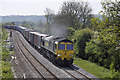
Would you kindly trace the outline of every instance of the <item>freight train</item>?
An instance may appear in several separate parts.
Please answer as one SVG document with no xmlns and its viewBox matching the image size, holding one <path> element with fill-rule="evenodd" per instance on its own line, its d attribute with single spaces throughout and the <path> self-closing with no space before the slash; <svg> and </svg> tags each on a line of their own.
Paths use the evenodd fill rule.
<svg viewBox="0 0 120 80">
<path fill-rule="evenodd" d="M 72 48 L 74 48 L 73 44 L 74 46 L 73 42 L 65 38 L 53 36 L 48 35 L 39 33 L 34 31 L 34 30 L 26 28 L 21 26 L 5 25 L 4 27 L 8 29 L 13 29 L 19 31 L 28 42 L 36 49 L 44 56 L 45 56 L 51 61 L 61 66 L 61 65 L 64 66 L 62 65 L 67 65 L 67 66 L 72 64 L 73 63 L 74 53 L 74 49 Z"/>
</svg>

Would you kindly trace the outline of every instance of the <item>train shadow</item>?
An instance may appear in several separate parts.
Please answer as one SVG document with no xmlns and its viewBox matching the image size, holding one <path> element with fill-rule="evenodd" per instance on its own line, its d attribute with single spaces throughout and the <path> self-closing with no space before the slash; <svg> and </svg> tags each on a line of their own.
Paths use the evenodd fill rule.
<svg viewBox="0 0 120 80">
<path fill-rule="evenodd" d="M 80 68 L 78 67 L 73 64 L 69 66 L 76 70 L 78 70 Z"/>
<path fill-rule="evenodd" d="M 72 70 L 70 71 L 74 70 L 78 70 L 80 68 L 74 65 L 74 64 L 67 66 L 61 66 L 53 64 L 56 66 L 61 69 L 68 70 Z"/>
</svg>

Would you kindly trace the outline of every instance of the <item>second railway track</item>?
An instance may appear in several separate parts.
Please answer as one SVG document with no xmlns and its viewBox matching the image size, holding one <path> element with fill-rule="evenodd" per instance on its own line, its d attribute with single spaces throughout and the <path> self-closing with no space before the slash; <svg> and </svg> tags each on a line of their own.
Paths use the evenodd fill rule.
<svg viewBox="0 0 120 80">
<path fill-rule="evenodd" d="M 84 75 L 76 70 L 72 68 L 69 66 L 67 67 L 60 67 L 60 68 L 70 75 L 71 75 L 72 78 L 74 78 L 74 80 L 78 80 L 82 79 L 87 80 L 93 80 L 89 78 L 85 75 Z"/>
<path fill-rule="evenodd" d="M 19 35 L 18 34 L 14 34 L 14 36 L 15 36 L 18 47 L 20 50 L 22 55 L 23 53 L 24 56 L 35 69 L 38 74 L 43 78 L 41 79 L 49 79 L 51 78 L 57 80 L 59 79 L 52 73 L 44 66 L 38 61 L 37 60 L 35 57 L 30 54 L 29 50 L 27 50 L 27 49 L 19 38 Z"/>
</svg>

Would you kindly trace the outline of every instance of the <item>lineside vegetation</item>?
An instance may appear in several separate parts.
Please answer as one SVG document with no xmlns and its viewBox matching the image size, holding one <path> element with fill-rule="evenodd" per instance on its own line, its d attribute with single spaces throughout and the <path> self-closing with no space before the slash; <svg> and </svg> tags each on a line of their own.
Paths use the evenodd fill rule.
<svg viewBox="0 0 120 80">
<path fill-rule="evenodd" d="M 11 68 L 10 59 L 10 52 L 8 48 L 7 49 L 5 45 L 8 45 L 8 42 L 5 42 L 3 41 L 8 39 L 8 34 L 10 32 L 6 32 L 8 31 L 3 28 L 2 29 L 2 41 L 1 39 L 2 43 L 2 44 L 1 48 L 2 46 L 1 54 L 2 52 L 2 57 L 1 61 L 2 69 L 1 68 L 2 72 L 1 70 L 2 74 L 2 79 L 14 78 L 13 75 Z"/>
<path fill-rule="evenodd" d="M 120 1 L 116 0 L 114 1 L 116 2 L 111 1 L 107 1 L 101 2 L 103 9 L 100 13 L 102 14 L 102 19 L 93 17 L 91 20 L 92 24 L 91 31 L 89 31 L 86 27 L 85 29 L 81 29 L 77 31 L 74 32 L 73 37 L 72 37 L 75 42 L 75 47 L 76 57 L 82 58 L 83 60 L 87 60 L 91 62 L 93 62 L 100 66 L 104 66 L 103 67 L 112 71 L 112 75 L 110 76 L 104 76 L 104 78 L 108 78 L 115 79 L 117 78 L 120 79 Z M 79 65 L 78 62 L 77 65 Z M 102 78 L 99 76 L 98 76 L 98 77 Z M 89 66 L 88 64 L 87 66 Z"/>
</svg>

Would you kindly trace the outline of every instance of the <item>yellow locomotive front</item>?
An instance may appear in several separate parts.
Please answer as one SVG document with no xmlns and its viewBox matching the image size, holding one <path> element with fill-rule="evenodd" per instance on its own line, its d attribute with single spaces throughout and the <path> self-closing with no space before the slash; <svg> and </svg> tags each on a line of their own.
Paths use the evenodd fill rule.
<svg viewBox="0 0 120 80">
<path fill-rule="evenodd" d="M 73 62 L 74 55 L 73 42 L 65 38 L 60 37 L 48 36 L 47 37 L 43 37 L 42 40 L 43 40 L 42 43 L 43 51 L 45 51 L 44 54 L 53 62 L 59 65 L 71 65 Z"/>
<path fill-rule="evenodd" d="M 69 65 L 73 63 L 74 54 L 73 43 L 71 42 L 58 42 L 60 43 L 56 43 L 55 55 L 56 54 L 57 55 L 57 59 L 59 63 L 60 64 L 64 64 Z"/>
</svg>

